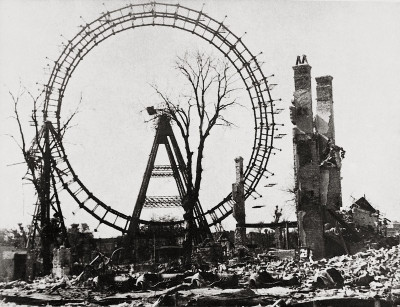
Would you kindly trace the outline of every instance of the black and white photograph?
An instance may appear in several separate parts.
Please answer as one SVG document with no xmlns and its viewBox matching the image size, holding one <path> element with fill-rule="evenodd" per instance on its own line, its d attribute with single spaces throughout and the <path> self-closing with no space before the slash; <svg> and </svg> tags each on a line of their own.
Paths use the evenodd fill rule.
<svg viewBox="0 0 400 307">
<path fill-rule="evenodd" d="M 400 95 L 400 1 L 194 0 L 0 0 L 0 306 L 9 306 L 327 306 L 400 306 L 400 121 Z"/>
</svg>

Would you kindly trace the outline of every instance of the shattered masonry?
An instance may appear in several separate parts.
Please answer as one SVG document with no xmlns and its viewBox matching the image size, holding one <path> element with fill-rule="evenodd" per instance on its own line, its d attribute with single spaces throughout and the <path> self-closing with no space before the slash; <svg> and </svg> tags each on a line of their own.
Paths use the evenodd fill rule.
<svg viewBox="0 0 400 307">
<path fill-rule="evenodd" d="M 313 113 L 311 79 L 311 68 L 305 56 L 302 59 L 298 56 L 296 64 L 293 68 L 294 72 L 295 91 L 293 95 L 293 105 L 290 109 L 291 122 L 295 125 L 293 132 L 295 181 L 297 215 L 299 227 L 299 237 L 301 246 L 310 248 L 317 259 L 325 256 L 324 223 L 331 222 L 331 218 L 327 216 L 325 209 L 337 210 L 342 206 L 340 177 L 341 157 L 344 153 L 343 149 L 335 145 L 335 136 L 332 91 L 332 76 L 325 76 L 316 78 L 317 86 L 317 99 L 316 116 L 314 121 Z"/>
<path fill-rule="evenodd" d="M 317 87 L 316 86 L 317 99 L 317 103 L 315 123 L 316 131 L 320 136 L 320 151 L 322 155 L 326 149 L 328 140 L 332 140 L 332 145 L 335 145 L 335 135 L 332 88 L 332 81 L 333 77 L 330 76 L 316 77 Z M 339 161 L 337 167 L 321 168 L 321 184 L 326 187 L 322 195 L 323 199 L 321 204 L 332 210 L 338 210 L 342 206 L 341 187 L 340 162 L 340 157 L 337 157 L 336 161 Z"/>
<path fill-rule="evenodd" d="M 313 117 L 311 87 L 311 66 L 306 61 L 293 67 L 294 72 L 295 90 L 294 94 L 293 105 L 290 110 L 292 122 L 295 126 L 293 130 L 294 158 L 296 201 L 296 208 L 299 227 L 299 239 L 302 247 L 309 247 L 316 258 L 322 258 L 325 253 L 323 217 L 322 207 L 320 205 L 320 182 L 319 157 L 317 150 L 317 139 L 313 129 Z"/>
<path fill-rule="evenodd" d="M 71 259 L 71 252 L 69 248 L 64 248 L 66 247 L 61 245 L 59 249 L 55 248 L 53 251 L 53 264 L 52 273 L 54 277 L 61 278 L 70 274 L 70 267 L 72 266 Z"/>
</svg>

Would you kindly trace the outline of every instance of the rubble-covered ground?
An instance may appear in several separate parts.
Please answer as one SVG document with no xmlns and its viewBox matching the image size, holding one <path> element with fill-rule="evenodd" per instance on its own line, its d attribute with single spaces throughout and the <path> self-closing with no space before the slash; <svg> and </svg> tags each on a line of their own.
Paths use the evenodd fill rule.
<svg viewBox="0 0 400 307">
<path fill-rule="evenodd" d="M 37 279 L 30 283 L 19 281 L 0 283 L 0 296 L 4 303 L 9 302 L 30 305 L 52 305 L 95 306 L 101 305 L 138 306 L 283 306 L 307 306 L 307 302 L 329 299 L 330 303 L 326 305 L 321 303 L 317 306 L 364 306 L 368 304 L 372 306 L 384 306 L 388 301 L 388 306 L 400 304 L 400 246 L 390 248 L 372 249 L 352 255 L 344 255 L 317 261 L 305 259 L 299 261 L 289 260 L 272 261 L 267 263 L 251 261 L 230 266 L 222 264 L 206 272 L 164 272 L 144 274 L 137 272 L 110 274 L 94 277 L 77 277 L 54 279 L 49 276 Z M 352 302 L 344 305 L 343 302 Z"/>
</svg>

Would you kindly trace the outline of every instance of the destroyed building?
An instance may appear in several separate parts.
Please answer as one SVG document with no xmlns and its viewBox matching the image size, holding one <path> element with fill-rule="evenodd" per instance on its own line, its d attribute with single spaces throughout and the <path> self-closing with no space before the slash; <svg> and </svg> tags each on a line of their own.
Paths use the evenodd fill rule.
<svg viewBox="0 0 400 307">
<path fill-rule="evenodd" d="M 353 219 L 354 223 L 360 226 L 369 227 L 370 227 L 375 230 L 378 230 L 379 222 L 379 211 L 372 207 L 372 205 L 364 198 L 366 197 L 362 197 L 352 204 L 351 209 Z"/>
<path fill-rule="evenodd" d="M 293 67 L 295 90 L 290 111 L 291 120 L 294 125 L 293 132 L 294 160 L 296 203 L 300 248 L 309 249 L 314 259 L 318 259 L 343 254 L 354 254 L 367 246 L 372 247 L 392 246 L 393 240 L 386 240 L 388 219 L 383 218 L 377 210 L 363 197 L 353 203 L 349 212 L 339 211 L 342 205 L 341 192 L 341 166 L 345 153 L 344 149 L 336 145 L 332 85 L 333 76 L 316 77 L 316 108 L 313 107 L 311 68 L 305 56 L 297 58 L 296 65 Z"/>
<path fill-rule="evenodd" d="M 25 265 L 27 258 L 27 253 L 26 249 L 18 248 L 8 245 L 0 245 L 0 281 L 9 281 L 13 280 L 22 279 L 22 280 L 26 278 L 26 269 Z"/>
<path fill-rule="evenodd" d="M 389 221 L 388 226 L 386 229 L 386 235 L 389 237 L 399 237 L 400 233 L 400 222 L 396 221 Z"/>
<path fill-rule="evenodd" d="M 317 96 L 316 117 L 313 114 L 311 66 L 307 63 L 307 57 L 297 57 L 296 65 L 293 67 L 295 90 L 290 111 L 291 120 L 294 125 L 293 132 L 296 205 L 299 228 L 299 238 L 301 246 L 309 248 L 317 259 L 325 256 L 324 224 L 328 222 L 334 222 L 333 218 L 329 215 L 328 210 L 336 211 L 342 206 L 340 177 L 341 160 L 344 156 L 344 150 L 335 144 L 335 133 L 332 88 L 332 76 L 325 76 L 316 78 L 317 85 L 316 90 Z"/>
</svg>

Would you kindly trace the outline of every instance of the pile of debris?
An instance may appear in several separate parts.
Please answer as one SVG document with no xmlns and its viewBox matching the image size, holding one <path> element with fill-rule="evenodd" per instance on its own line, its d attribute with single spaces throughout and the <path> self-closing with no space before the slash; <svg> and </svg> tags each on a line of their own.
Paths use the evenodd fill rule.
<svg viewBox="0 0 400 307">
<path fill-rule="evenodd" d="M 326 247 L 327 247 L 326 253 L 330 256 L 336 256 L 342 254 L 355 254 L 361 251 L 364 251 L 370 248 L 376 249 L 384 247 L 385 248 L 389 248 L 398 244 L 398 238 L 394 237 L 386 237 L 384 228 L 377 225 L 375 228 L 370 225 L 361 225 L 354 220 L 354 216 L 351 210 L 349 211 L 334 211 L 330 209 L 327 209 L 327 213 L 335 222 L 325 224 L 325 237 L 327 241 Z"/>
<path fill-rule="evenodd" d="M 400 302 L 400 246 L 390 248 L 372 249 L 352 255 L 345 255 L 317 261 L 310 259 L 295 260 L 291 259 L 276 260 L 265 263 L 256 259 L 245 263 L 227 264 L 220 264 L 207 271 L 187 271 L 177 272 L 164 267 L 160 271 L 150 272 L 137 272 L 131 267 L 112 266 L 103 261 L 97 266 L 91 265 L 80 275 L 71 277 L 53 278 L 49 276 L 37 279 L 30 283 L 19 281 L 0 283 L 0 297 L 10 301 L 28 303 L 46 301 L 53 305 L 70 303 L 89 302 L 97 304 L 131 302 L 144 305 L 153 303 L 157 306 L 171 305 L 211 305 L 229 301 L 233 305 L 244 302 L 248 305 L 260 305 L 265 306 L 280 299 L 280 305 L 294 305 L 324 297 L 370 299 L 380 298 L 394 302 Z"/>
<path fill-rule="evenodd" d="M 273 273 L 276 278 L 287 279 L 295 275 L 299 280 L 300 284 L 296 289 L 299 293 L 313 292 L 313 295 L 322 295 L 324 291 L 319 289 L 337 289 L 333 292 L 337 295 L 350 296 L 362 296 L 388 298 L 399 295 L 400 293 L 400 274 L 400 246 L 395 246 L 389 249 L 383 247 L 378 250 L 372 249 L 352 255 L 344 255 L 318 261 L 304 260 L 298 262 L 292 261 L 281 261 L 271 262 L 267 264 L 267 270 Z"/>
</svg>

